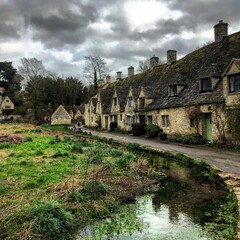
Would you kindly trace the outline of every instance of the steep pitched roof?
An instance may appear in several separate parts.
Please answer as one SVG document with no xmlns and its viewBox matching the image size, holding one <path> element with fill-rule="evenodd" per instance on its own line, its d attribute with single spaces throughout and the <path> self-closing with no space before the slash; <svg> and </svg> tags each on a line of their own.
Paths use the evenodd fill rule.
<svg viewBox="0 0 240 240">
<path fill-rule="evenodd" d="M 147 72 L 135 75 L 130 78 L 126 78 L 110 84 L 108 88 L 116 87 L 123 93 L 123 97 L 120 93 L 119 95 L 122 99 L 121 101 L 127 97 L 124 91 L 128 92 L 128 87 L 137 88 L 142 87 L 152 92 L 148 95 L 155 96 L 155 100 L 148 106 L 148 110 L 155 109 L 174 107 L 199 104 L 219 102 L 223 101 L 223 87 L 221 79 L 211 92 L 204 93 L 200 93 L 199 88 L 199 82 L 201 78 L 208 77 L 220 77 L 223 71 L 228 65 L 232 58 L 240 58 L 240 32 L 237 33 L 224 37 L 222 41 L 212 43 L 193 52 L 181 59 L 175 62 L 170 65 L 164 64 L 157 66 L 152 70 L 148 70 Z M 172 84 L 184 84 L 185 86 L 184 90 L 176 97 L 168 97 L 168 87 Z"/>
<path fill-rule="evenodd" d="M 112 88 L 107 89 L 109 88 L 105 89 L 101 89 L 100 92 L 100 96 L 102 108 L 102 112 L 105 114 L 106 114 L 110 113 L 111 107 L 111 100 L 113 95 L 114 89 Z"/>
<path fill-rule="evenodd" d="M 71 117 L 64 107 L 61 105 L 55 110 L 55 111 L 52 115 L 51 117 L 52 119 L 60 117 L 63 117 L 67 119 L 71 119 Z"/>
</svg>

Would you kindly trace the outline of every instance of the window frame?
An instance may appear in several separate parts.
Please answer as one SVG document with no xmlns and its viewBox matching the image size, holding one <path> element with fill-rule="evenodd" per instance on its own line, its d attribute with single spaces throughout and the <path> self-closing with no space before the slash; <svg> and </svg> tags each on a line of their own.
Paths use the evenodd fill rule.
<svg viewBox="0 0 240 240">
<path fill-rule="evenodd" d="M 169 127 L 170 126 L 169 115 L 161 115 L 162 119 L 162 127 L 165 128 Z"/>
<path fill-rule="evenodd" d="M 229 94 L 230 93 L 240 92 L 240 73 L 236 73 L 238 74 L 235 74 L 228 76 Z"/>
<path fill-rule="evenodd" d="M 117 97 L 114 97 L 113 100 L 113 105 L 116 106 L 117 106 Z"/>
<path fill-rule="evenodd" d="M 145 97 L 139 97 L 139 108 L 142 109 L 145 107 Z"/>
<path fill-rule="evenodd" d="M 177 84 L 173 84 L 175 85 L 169 85 L 169 97 L 174 97 L 178 95 L 177 90 Z"/>
<path fill-rule="evenodd" d="M 210 77 L 205 77 L 207 78 L 202 78 L 200 81 L 200 92 L 211 92 L 212 90 L 212 78 Z"/>
<path fill-rule="evenodd" d="M 131 96 L 129 97 L 128 98 L 128 107 L 133 107 L 133 97 Z"/>
</svg>

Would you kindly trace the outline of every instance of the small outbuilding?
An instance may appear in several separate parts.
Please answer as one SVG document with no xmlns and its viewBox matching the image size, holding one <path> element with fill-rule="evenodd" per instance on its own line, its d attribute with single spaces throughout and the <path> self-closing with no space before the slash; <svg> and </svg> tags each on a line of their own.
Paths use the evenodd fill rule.
<svg viewBox="0 0 240 240">
<path fill-rule="evenodd" d="M 51 118 L 51 125 L 71 125 L 71 117 L 70 115 L 65 108 L 61 105 L 60 105 L 52 115 Z"/>
</svg>

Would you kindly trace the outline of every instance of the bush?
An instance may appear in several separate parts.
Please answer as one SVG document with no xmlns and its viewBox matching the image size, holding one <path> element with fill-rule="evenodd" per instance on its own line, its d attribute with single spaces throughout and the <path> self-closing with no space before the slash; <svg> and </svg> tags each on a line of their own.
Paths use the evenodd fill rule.
<svg viewBox="0 0 240 240">
<path fill-rule="evenodd" d="M 110 125 L 110 131 L 115 131 L 116 130 L 118 126 L 117 122 L 111 122 Z"/>
<path fill-rule="evenodd" d="M 166 133 L 162 131 L 161 133 L 160 131 L 158 136 L 160 140 L 167 140 L 168 138 Z"/>
<path fill-rule="evenodd" d="M 148 124 L 146 127 L 147 136 L 151 138 L 157 137 L 160 132 L 160 127 L 154 124 Z"/>
<path fill-rule="evenodd" d="M 146 124 L 142 123 L 135 123 L 133 124 L 132 125 L 132 132 L 134 136 L 138 136 L 145 135 L 146 133 Z"/>
<path fill-rule="evenodd" d="M 177 142 L 185 144 L 205 144 L 207 143 L 206 139 L 205 139 L 199 134 L 192 134 L 190 135 L 173 135 L 169 137 L 168 138 L 169 141 L 173 142 Z"/>
<path fill-rule="evenodd" d="M 33 207 L 28 211 L 27 217 L 30 221 L 30 223 L 31 229 L 33 233 L 41 236 L 45 239 L 59 239 L 59 238 L 62 234 L 66 233 L 72 228 L 73 224 L 73 217 L 71 213 L 62 208 L 62 207 L 58 202 L 52 201 L 48 201 L 44 202 L 39 202 L 35 203 Z"/>
</svg>

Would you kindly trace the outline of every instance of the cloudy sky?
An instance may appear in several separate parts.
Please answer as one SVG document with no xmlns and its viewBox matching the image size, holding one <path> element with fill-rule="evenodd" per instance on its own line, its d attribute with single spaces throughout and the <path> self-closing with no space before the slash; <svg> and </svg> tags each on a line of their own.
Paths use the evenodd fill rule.
<svg viewBox="0 0 240 240">
<path fill-rule="evenodd" d="M 114 78 L 116 70 L 127 74 L 127 68 L 132 65 L 137 68 L 139 61 L 148 58 L 154 54 L 164 61 L 167 49 L 174 49 L 178 51 L 178 59 L 205 43 L 213 40 L 213 26 L 221 19 L 229 23 L 229 34 L 240 31 L 240 0 L 0 0 L 0 61 L 12 61 L 14 66 L 18 67 L 21 58 L 36 58 L 42 61 L 47 69 L 59 75 L 68 75 L 81 76 L 84 62 L 84 56 L 91 54 L 97 54 L 104 58 Z"/>
</svg>

